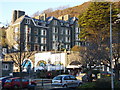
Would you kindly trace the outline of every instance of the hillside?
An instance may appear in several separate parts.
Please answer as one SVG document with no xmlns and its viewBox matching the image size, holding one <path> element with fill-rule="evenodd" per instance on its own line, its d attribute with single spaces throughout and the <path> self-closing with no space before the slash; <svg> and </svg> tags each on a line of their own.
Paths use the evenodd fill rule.
<svg viewBox="0 0 120 90">
<path fill-rule="evenodd" d="M 47 12 L 47 17 L 52 16 L 56 17 L 56 18 L 60 16 L 68 14 L 72 17 L 74 16 L 77 17 L 81 14 L 89 7 L 91 2 L 86 2 L 81 5 L 77 5 L 79 6 L 72 7 L 62 10 L 58 10 L 48 13 Z M 120 6 L 120 0 L 119 2 L 115 2 L 115 5 L 118 9 Z M 120 14 L 120 9 L 119 12 Z"/>
<path fill-rule="evenodd" d="M 87 9 L 90 4 L 90 2 L 86 2 L 84 3 L 81 5 L 80 5 L 73 7 L 62 10 L 57 10 L 53 12 L 47 14 L 47 17 L 51 16 L 58 17 L 62 15 L 64 15 L 68 14 L 73 17 L 73 16 L 77 17 L 81 14 Z"/>
</svg>

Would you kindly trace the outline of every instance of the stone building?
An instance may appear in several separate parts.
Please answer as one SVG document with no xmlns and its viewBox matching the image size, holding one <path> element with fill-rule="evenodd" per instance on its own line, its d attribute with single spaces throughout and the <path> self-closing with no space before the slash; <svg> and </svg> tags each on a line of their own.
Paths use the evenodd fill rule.
<svg viewBox="0 0 120 90">
<path fill-rule="evenodd" d="M 13 61 L 2 61 L 2 76 L 8 76 L 13 74 Z"/>
<path fill-rule="evenodd" d="M 80 30 L 78 27 L 78 19 L 75 17 L 71 17 L 68 15 L 62 16 L 61 15 L 62 19 L 59 19 L 52 16 L 50 17 L 46 17 L 46 14 L 43 14 L 34 18 L 32 17 L 27 16 L 24 11 L 16 10 L 14 10 L 13 13 L 12 22 L 8 29 L 7 28 L 6 35 L 9 45 L 10 50 L 12 48 L 14 51 L 19 50 L 19 49 L 21 45 L 21 50 L 25 51 L 29 50 L 30 51 L 46 51 L 57 50 L 64 49 L 69 50 L 75 45 L 79 45 L 80 43 L 78 36 L 80 32 Z"/>
</svg>

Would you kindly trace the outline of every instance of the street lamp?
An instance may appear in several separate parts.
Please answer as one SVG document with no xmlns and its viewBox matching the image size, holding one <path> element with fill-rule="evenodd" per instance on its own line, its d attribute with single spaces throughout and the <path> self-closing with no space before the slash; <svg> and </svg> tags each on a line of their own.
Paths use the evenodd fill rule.
<svg viewBox="0 0 120 90">
<path fill-rule="evenodd" d="M 111 86 L 112 90 L 114 90 L 114 86 L 113 73 L 113 67 L 112 54 L 112 3 L 110 3 L 110 55 L 111 67 Z"/>
<path fill-rule="evenodd" d="M 0 43 L 0 77 L 2 77 L 2 47 Z M 2 89 L 2 82 L 0 85 L 0 89 Z"/>
</svg>

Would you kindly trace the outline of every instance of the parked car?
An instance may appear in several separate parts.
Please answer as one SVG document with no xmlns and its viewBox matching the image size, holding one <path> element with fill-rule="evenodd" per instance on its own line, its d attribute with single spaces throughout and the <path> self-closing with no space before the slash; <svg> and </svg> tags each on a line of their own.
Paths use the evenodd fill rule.
<svg viewBox="0 0 120 90">
<path fill-rule="evenodd" d="M 60 87 L 58 86 L 66 88 L 69 87 L 78 87 L 81 83 L 82 85 L 82 81 L 77 79 L 75 79 L 77 78 L 72 75 L 59 75 L 57 76 L 52 79 L 52 86 Z"/>
<path fill-rule="evenodd" d="M 10 78 L 6 80 L 3 87 L 6 88 L 19 88 L 20 87 L 20 83 L 21 79 L 20 77 L 16 77 L 14 78 Z M 29 84 L 29 80 L 24 78 L 22 80 L 22 88 L 26 88 L 30 86 Z M 35 85 L 38 84 L 34 81 L 30 81 L 31 85 L 37 86 Z"/>
<path fill-rule="evenodd" d="M 0 86 L 4 87 L 3 86 L 5 82 L 7 80 L 5 79 L 12 78 L 12 76 L 11 76 L 7 76 L 5 77 L 1 77 L 0 80 Z"/>
</svg>

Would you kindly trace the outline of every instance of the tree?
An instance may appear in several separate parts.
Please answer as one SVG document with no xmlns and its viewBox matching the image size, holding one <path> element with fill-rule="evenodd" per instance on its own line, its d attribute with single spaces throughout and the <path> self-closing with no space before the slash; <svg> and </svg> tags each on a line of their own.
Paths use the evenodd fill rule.
<svg viewBox="0 0 120 90">
<path fill-rule="evenodd" d="M 39 16 L 40 12 L 38 11 L 36 12 L 32 15 L 34 17 Z"/>
<path fill-rule="evenodd" d="M 7 61 L 8 60 L 12 60 L 13 61 L 15 66 L 18 67 L 18 71 L 20 72 L 19 75 L 20 73 L 20 78 L 23 78 L 22 72 L 24 68 L 24 66 L 27 62 L 24 63 L 24 65 L 23 65 L 23 61 L 26 59 L 28 59 L 32 57 L 36 52 L 30 52 L 26 51 L 28 52 L 25 51 L 23 52 L 21 52 L 11 53 L 7 55 L 6 56 Z M 20 79 L 20 88 L 22 88 L 22 79 Z"/>
<path fill-rule="evenodd" d="M 93 63 L 93 60 L 95 60 L 95 62 L 99 62 L 99 65 L 104 62 L 107 61 L 108 65 L 110 64 L 109 51 L 109 38 L 110 34 L 109 32 L 110 28 L 109 24 L 110 26 L 110 3 L 108 2 L 91 2 L 91 4 L 87 11 L 81 15 L 79 17 L 79 24 L 82 29 L 81 30 L 80 36 L 81 40 L 81 41 L 85 41 L 90 43 L 91 46 L 95 46 L 91 48 L 93 49 L 90 49 L 90 47 L 88 47 L 86 52 L 82 53 L 83 57 L 85 55 L 88 57 L 84 60 L 89 60 L 90 64 L 91 62 L 91 58 Z M 112 7 L 113 5 L 112 14 L 112 23 L 114 23 L 117 19 L 117 13 L 118 15 L 117 8 L 116 10 L 113 3 Z M 114 28 L 113 31 L 115 31 Z"/>
<path fill-rule="evenodd" d="M 7 46 L 6 35 L 6 29 L 8 28 L 3 27 L 1 28 L 0 29 L 0 46 L 1 44 L 3 48 L 4 47 Z"/>
<path fill-rule="evenodd" d="M 71 49 L 71 51 L 79 51 L 83 48 L 77 45 L 76 45 L 72 47 L 74 48 Z"/>
<path fill-rule="evenodd" d="M 37 51 L 30 51 L 32 52 L 26 51 L 22 52 L 21 53 L 21 58 L 20 56 L 20 52 L 11 53 L 7 54 L 5 59 L 8 60 L 12 60 L 13 61 L 15 66 L 18 67 L 18 71 L 20 71 L 21 68 L 23 70 L 24 69 L 23 62 L 24 60 L 32 58 L 33 56 L 36 52 Z M 21 59 L 21 60 L 20 61 L 20 59 Z M 26 63 L 27 63 L 27 62 L 26 61 Z"/>
</svg>

